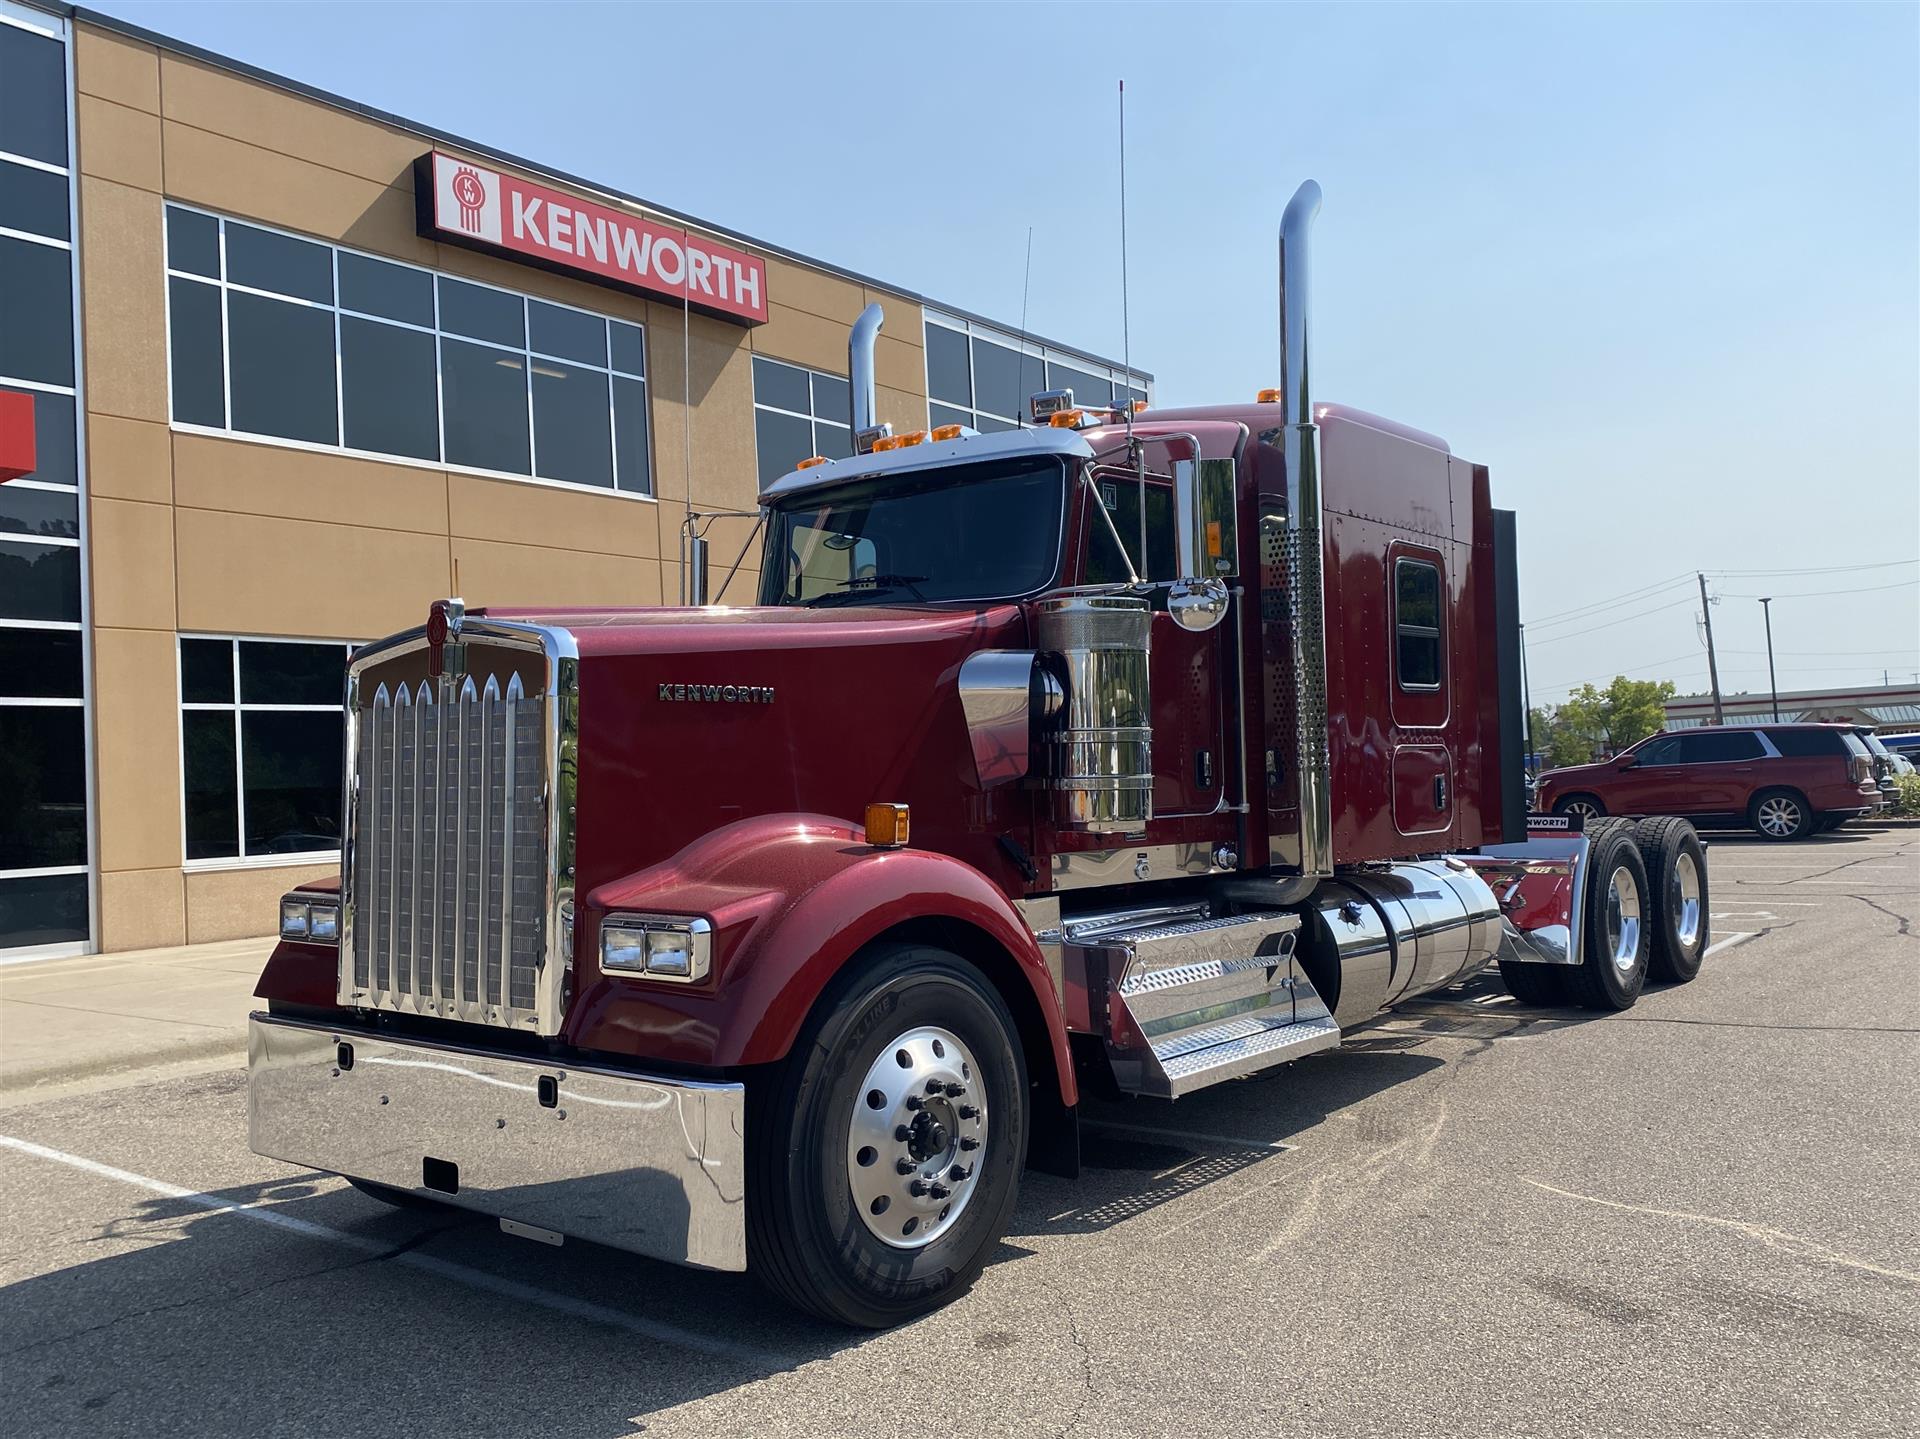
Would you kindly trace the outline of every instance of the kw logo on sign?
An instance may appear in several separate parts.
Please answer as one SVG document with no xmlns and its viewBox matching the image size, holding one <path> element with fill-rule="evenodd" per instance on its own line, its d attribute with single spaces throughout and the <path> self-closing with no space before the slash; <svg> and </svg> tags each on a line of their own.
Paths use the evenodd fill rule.
<svg viewBox="0 0 1920 1439">
<path fill-rule="evenodd" d="M 482 208 L 487 197 L 486 187 L 475 170 L 462 166 L 455 174 L 452 184 L 452 191 L 459 208 L 459 224 L 462 229 L 477 234 L 480 229 Z"/>
<path fill-rule="evenodd" d="M 436 156 L 433 174 L 437 222 L 446 229 L 494 244 L 501 242 L 502 218 L 501 201 L 502 179 L 499 173 L 445 156 Z"/>
</svg>

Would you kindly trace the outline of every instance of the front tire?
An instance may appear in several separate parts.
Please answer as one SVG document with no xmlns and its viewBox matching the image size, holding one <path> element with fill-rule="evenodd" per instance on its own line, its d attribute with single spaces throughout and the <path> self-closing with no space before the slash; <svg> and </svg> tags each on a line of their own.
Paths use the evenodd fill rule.
<svg viewBox="0 0 1920 1439">
<path fill-rule="evenodd" d="M 1620 1011 L 1630 1008 L 1639 996 L 1647 976 L 1651 945 L 1647 913 L 1648 878 L 1646 868 L 1635 840 L 1632 822 L 1608 818 L 1588 827 L 1589 869 L 1584 899 L 1583 960 L 1570 981 L 1575 999 L 1586 1008 Z"/>
<path fill-rule="evenodd" d="M 921 945 L 888 945 L 873 951 L 824 996 L 787 1060 L 760 1083 L 749 1085 L 748 1267 L 781 1298 L 824 1319 L 856 1327 L 881 1329 L 917 1317 L 959 1296 L 971 1285 L 1010 1221 L 1024 1159 L 1029 1119 L 1024 1058 L 1006 1003 L 978 971 L 948 951 Z"/>
<path fill-rule="evenodd" d="M 1640 820 L 1635 828 L 1635 838 L 1647 869 L 1652 948 L 1649 960 L 1650 977 L 1660 982 L 1685 983 L 1697 976 L 1710 941 L 1710 909 L 1705 851 L 1693 826 L 1682 817 L 1656 817 Z"/>
<path fill-rule="evenodd" d="M 1764 839 L 1780 842 L 1801 839 L 1811 832 L 1813 823 L 1812 813 L 1805 799 L 1794 790 L 1774 789 L 1761 792 L 1755 796 L 1749 811 L 1750 822 L 1757 833 Z"/>
</svg>

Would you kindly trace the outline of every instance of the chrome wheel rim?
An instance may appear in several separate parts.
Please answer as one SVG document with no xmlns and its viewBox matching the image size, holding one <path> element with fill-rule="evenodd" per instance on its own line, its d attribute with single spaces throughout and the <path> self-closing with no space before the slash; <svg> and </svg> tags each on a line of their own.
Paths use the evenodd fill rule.
<svg viewBox="0 0 1920 1439">
<path fill-rule="evenodd" d="M 1564 814 L 1586 820 L 1599 817 L 1599 811 L 1596 805 L 1590 802 L 1582 800 L 1576 800 L 1568 803 L 1561 809 Z"/>
<path fill-rule="evenodd" d="M 1700 935 L 1701 907 L 1701 892 L 1698 868 L 1692 855 L 1684 852 L 1678 856 L 1669 884 L 1669 909 L 1674 916 L 1678 941 L 1683 948 L 1690 950 L 1696 946 Z"/>
<path fill-rule="evenodd" d="M 854 1096 L 846 1150 L 847 1177 L 856 1213 L 874 1236 L 893 1248 L 918 1249 L 940 1237 L 956 1223 L 975 1193 L 988 1139 L 988 1106 L 978 1064 L 965 1045 L 949 1030 L 928 1025 L 901 1034 L 881 1050 Z"/>
<path fill-rule="evenodd" d="M 1758 810 L 1758 825 L 1765 833 L 1773 837 L 1789 837 L 1799 828 L 1801 821 L 1801 809 L 1796 802 L 1783 796 L 1772 796 L 1762 802 Z"/>
<path fill-rule="evenodd" d="M 1637 883 L 1631 871 L 1624 866 L 1618 866 L 1610 877 L 1606 897 L 1606 932 L 1610 957 L 1615 967 L 1624 974 L 1632 972 L 1640 956 L 1641 902 Z"/>
</svg>

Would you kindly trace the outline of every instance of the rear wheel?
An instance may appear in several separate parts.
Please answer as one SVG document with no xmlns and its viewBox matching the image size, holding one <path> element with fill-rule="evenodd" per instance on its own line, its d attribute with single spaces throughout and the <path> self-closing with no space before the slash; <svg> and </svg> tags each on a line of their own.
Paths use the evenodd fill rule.
<svg viewBox="0 0 1920 1439">
<path fill-rule="evenodd" d="M 1650 945 L 1647 918 L 1648 875 L 1634 836 L 1634 826 L 1627 820 L 1609 819 L 1588 826 L 1589 854 L 1583 918 L 1583 960 L 1568 980 L 1576 1000 L 1587 1008 L 1625 1010 L 1635 1002 L 1647 978 Z"/>
<path fill-rule="evenodd" d="M 1573 794 L 1558 800 L 1553 807 L 1553 814 L 1574 817 L 1588 823 L 1606 815 L 1605 806 L 1596 796 L 1585 794 Z"/>
<path fill-rule="evenodd" d="M 1774 841 L 1789 841 L 1803 837 L 1811 832 L 1813 817 L 1805 799 L 1794 790 L 1774 789 L 1756 795 L 1748 813 L 1753 827 L 1763 838 Z"/>
<path fill-rule="evenodd" d="M 870 1329 L 897 1324 L 942 1305 L 967 1290 L 1009 1223 L 1027 1140 L 1026 1074 L 1014 1024 L 1000 996 L 978 972 L 947 950 L 897 944 L 876 950 L 824 1000 L 786 1062 L 763 1083 L 749 1087 L 748 1266 L 781 1298 L 829 1320 Z"/>
<path fill-rule="evenodd" d="M 1501 977 L 1514 998 L 1524 1004 L 1545 1007 L 1561 1006 L 1568 1003 L 1566 977 L 1570 970 L 1560 966 L 1502 961 L 1499 966 Z"/>
<path fill-rule="evenodd" d="M 1707 869 L 1703 847 L 1693 826 L 1681 817 L 1655 817 L 1638 821 L 1634 835 L 1648 874 L 1648 906 L 1652 943 L 1649 959 L 1649 977 L 1663 982 L 1684 983 L 1697 976 L 1711 937 Z"/>
</svg>

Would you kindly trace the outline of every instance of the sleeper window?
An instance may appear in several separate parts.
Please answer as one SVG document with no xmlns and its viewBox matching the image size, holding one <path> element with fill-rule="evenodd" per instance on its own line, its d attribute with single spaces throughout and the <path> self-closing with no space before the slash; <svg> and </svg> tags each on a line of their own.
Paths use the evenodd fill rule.
<svg viewBox="0 0 1920 1439">
<path fill-rule="evenodd" d="M 1434 564 L 1403 559 L 1395 563 L 1395 629 L 1398 685 L 1404 690 L 1436 690 L 1442 686 L 1444 665 L 1442 645 L 1440 572 Z"/>
</svg>

